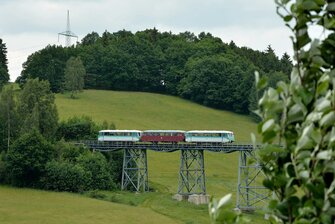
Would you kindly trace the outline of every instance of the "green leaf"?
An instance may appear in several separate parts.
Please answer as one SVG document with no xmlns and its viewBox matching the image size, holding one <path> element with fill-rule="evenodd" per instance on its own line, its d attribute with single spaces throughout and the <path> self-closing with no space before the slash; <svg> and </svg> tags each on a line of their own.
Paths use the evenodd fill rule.
<svg viewBox="0 0 335 224">
<path fill-rule="evenodd" d="M 297 41 L 298 49 L 301 49 L 302 48 L 309 43 L 310 43 L 311 39 L 308 34 L 306 30 L 306 34 L 305 32 L 304 34 L 297 37 Z"/>
<path fill-rule="evenodd" d="M 328 99 L 324 98 L 321 98 L 317 100 L 315 104 L 315 107 L 318 112 L 324 112 L 329 110 L 330 108 L 331 110 L 331 103 Z"/>
<path fill-rule="evenodd" d="M 226 205 L 230 204 L 232 196 L 231 192 L 230 194 L 228 194 L 221 198 L 218 203 L 217 208 L 219 209 L 223 206 L 228 206 Z"/>
<path fill-rule="evenodd" d="M 274 131 L 268 131 L 264 133 L 263 136 L 263 141 L 264 143 L 267 142 L 271 143 L 275 138 L 276 136 L 276 132 Z"/>
<path fill-rule="evenodd" d="M 314 147 L 314 143 L 313 142 L 309 137 L 308 135 L 305 135 L 301 137 L 298 141 L 296 148 L 296 154 L 299 150 L 304 149 L 309 149 Z"/>
<path fill-rule="evenodd" d="M 270 200 L 269 204 L 269 208 L 273 210 L 274 209 L 275 209 L 278 203 L 278 201 L 273 199 L 271 200 Z"/>
<path fill-rule="evenodd" d="M 296 158 L 299 160 L 304 160 L 306 158 L 310 158 L 311 156 L 311 152 L 307 150 L 302 150 L 304 151 L 299 151 L 297 154 Z"/>
<path fill-rule="evenodd" d="M 286 173 L 288 176 L 289 177 L 293 177 L 295 176 L 295 172 L 294 167 L 292 163 L 287 163 L 283 166 L 285 167 Z"/>
<path fill-rule="evenodd" d="M 312 62 L 316 65 L 317 65 L 318 68 L 327 64 L 321 56 L 315 56 L 312 58 Z"/>
<path fill-rule="evenodd" d="M 286 15 L 288 16 L 284 16 L 284 18 L 283 18 L 285 22 L 288 22 L 292 20 L 293 16 L 291 15 Z"/>
<path fill-rule="evenodd" d="M 275 125 L 275 120 L 273 119 L 271 119 L 267 121 L 263 124 L 262 128 L 262 132 L 265 132 L 273 129 Z"/>
<path fill-rule="evenodd" d="M 303 1 L 302 8 L 305 10 L 311 11 L 314 10 L 318 10 L 321 8 L 312 0 L 308 0 L 306 1 L 307 0 Z"/>
<path fill-rule="evenodd" d="M 332 151 L 330 150 L 326 150 L 328 151 L 322 151 L 317 154 L 316 158 L 320 160 L 330 160 L 332 157 Z"/>
<path fill-rule="evenodd" d="M 298 121 L 302 121 L 304 119 L 304 115 L 302 107 L 300 104 L 296 104 L 294 105 L 289 109 L 288 116 L 288 123 L 290 123 Z"/>
<path fill-rule="evenodd" d="M 320 129 L 315 129 L 315 128 L 312 130 L 311 137 L 314 141 L 315 143 L 319 144 L 321 141 L 322 137 Z"/>
<path fill-rule="evenodd" d="M 309 171 L 308 170 L 304 170 L 299 172 L 299 176 L 302 180 L 303 179 L 307 180 L 309 177 Z"/>
<path fill-rule="evenodd" d="M 326 127 L 333 126 L 335 123 L 335 111 L 332 111 L 328 113 L 321 118 L 320 122 L 319 122 L 322 127 Z"/>
<path fill-rule="evenodd" d="M 320 82 L 322 83 L 318 84 L 317 89 L 317 94 L 319 95 L 323 94 L 327 91 L 329 87 L 329 82 L 327 81 L 323 81 L 325 82 Z"/>
<path fill-rule="evenodd" d="M 268 82 L 267 84 L 267 79 L 264 75 L 264 77 L 261 77 L 256 85 L 256 88 L 259 90 L 261 90 L 265 88 L 266 86 L 267 88 Z"/>
<path fill-rule="evenodd" d="M 328 29 L 334 29 L 335 25 L 335 18 L 331 17 L 332 18 L 324 17 L 324 27 Z"/>
<path fill-rule="evenodd" d="M 267 188 L 271 190 L 275 189 L 274 188 L 274 184 L 273 181 L 272 181 L 268 179 L 264 179 L 263 181 L 263 185 Z"/>
<path fill-rule="evenodd" d="M 257 71 L 254 72 L 255 77 L 255 81 L 256 85 L 257 86 L 259 82 L 259 72 Z"/>
<path fill-rule="evenodd" d="M 335 142 L 335 127 L 332 127 L 332 129 L 330 133 L 330 137 L 329 142 L 331 143 Z"/>
</svg>

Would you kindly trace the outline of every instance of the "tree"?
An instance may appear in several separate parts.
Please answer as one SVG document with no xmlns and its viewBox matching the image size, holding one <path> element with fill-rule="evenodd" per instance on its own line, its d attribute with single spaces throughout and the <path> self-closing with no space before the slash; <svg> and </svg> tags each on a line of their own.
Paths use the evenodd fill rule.
<svg viewBox="0 0 335 224">
<path fill-rule="evenodd" d="M 86 72 L 85 68 L 80 58 L 78 57 L 72 57 L 66 62 L 65 74 L 64 89 L 71 92 L 71 98 L 74 98 L 77 92 L 82 90 L 84 86 L 84 76 Z"/>
<path fill-rule="evenodd" d="M 281 70 L 287 75 L 288 79 L 292 70 L 293 64 L 292 66 L 292 61 L 289 55 L 285 52 L 282 56 L 281 60 L 280 58 L 281 66 Z"/>
<path fill-rule="evenodd" d="M 50 139 L 54 138 L 57 130 L 58 124 L 58 114 L 57 109 L 55 103 L 55 98 L 53 93 L 51 92 L 49 82 L 47 81 L 41 81 L 38 79 L 29 79 L 22 90 L 19 98 L 18 111 L 22 125 L 21 129 L 21 133 L 30 132 L 32 128 L 36 128 L 45 138 Z"/>
<path fill-rule="evenodd" d="M 7 63 L 8 65 L 7 54 L 7 50 L 6 45 L 0 37 L 0 88 L 9 81 L 9 77 L 8 68 Z"/>
<path fill-rule="evenodd" d="M 81 40 L 81 44 L 84 45 L 91 45 L 95 44 L 100 37 L 98 33 L 94 32 L 93 32 L 89 34 L 88 34 Z"/>
<path fill-rule="evenodd" d="M 26 83 L 28 79 L 38 78 L 41 80 L 45 80 L 49 81 L 51 90 L 54 92 L 60 92 L 64 78 L 64 70 L 66 62 L 69 58 L 71 56 L 75 54 L 76 49 L 72 47 L 66 48 L 61 47 L 63 46 L 48 45 L 43 49 L 33 53 L 28 57 L 27 61 L 23 63 L 23 69 L 20 77 L 18 77 L 16 81 L 22 86 Z"/>
<path fill-rule="evenodd" d="M 28 187 L 37 186 L 40 178 L 45 170 L 45 165 L 53 158 L 55 154 L 52 145 L 44 139 L 42 135 L 37 130 L 33 129 L 30 133 L 23 134 L 20 138 L 16 140 L 7 155 L 6 166 L 7 172 L 9 173 L 11 184 L 18 186 L 24 186 Z"/>
<path fill-rule="evenodd" d="M 16 137 L 18 133 L 18 122 L 17 103 L 15 97 L 15 91 L 13 85 L 7 85 L 3 87 L 0 97 L 0 132 L 2 132 L 2 136 L 7 136 L 3 138 L 2 137 L 2 142 L 1 146 L 7 146 L 7 150 L 9 150 L 9 147 L 11 143 L 12 138 Z M 1 147 L 0 150 L 1 152 Z"/>
<path fill-rule="evenodd" d="M 287 223 L 335 223 L 335 128 L 335 63 L 334 59 L 335 25 L 334 21 L 335 5 L 334 1 L 312 0 L 304 1 L 276 0 L 278 12 L 292 32 L 295 64 L 291 76 L 290 83 L 278 82 L 277 87 L 266 90 L 259 102 L 259 109 L 258 114 L 263 118 L 258 129 L 261 135 L 264 147 L 260 152 L 267 177 L 264 181 L 264 185 L 275 193 L 276 197 L 270 203 L 271 215 L 270 220 L 274 222 Z M 314 25 L 319 25 L 329 33 L 323 40 L 311 39 L 308 32 Z M 264 81 L 257 76 L 256 80 L 259 89 L 265 88 Z M 279 141 L 278 145 L 273 144 Z"/>
</svg>

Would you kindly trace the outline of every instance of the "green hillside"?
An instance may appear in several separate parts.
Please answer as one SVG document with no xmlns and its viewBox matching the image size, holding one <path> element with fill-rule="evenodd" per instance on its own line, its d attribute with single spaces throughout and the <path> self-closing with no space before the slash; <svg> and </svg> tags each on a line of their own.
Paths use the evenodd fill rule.
<svg viewBox="0 0 335 224">
<path fill-rule="evenodd" d="M 101 223 L 209 223 L 207 205 L 198 206 L 185 202 L 177 202 L 170 197 L 176 193 L 178 185 L 179 152 L 169 153 L 161 153 L 148 151 L 149 183 L 154 192 L 139 194 L 128 192 L 100 192 L 104 201 L 89 198 L 76 194 L 50 192 L 28 189 L 19 189 L 0 186 L 0 223 L 25 223 L 29 224 L 36 223 Z M 66 95 L 57 94 L 56 101 L 60 117 L 63 120 L 75 115 L 89 115 L 97 122 L 109 121 L 115 124 L 118 129 L 181 129 L 185 130 L 198 129 L 224 129 L 234 131 L 238 141 L 249 142 L 250 132 L 255 132 L 257 126 L 248 117 L 204 107 L 175 97 L 148 93 L 87 90 L 80 94 L 78 99 L 73 100 Z M 229 192 L 235 193 L 237 181 L 237 153 L 227 154 L 205 152 L 205 164 L 208 194 L 220 197 Z M 254 218 L 261 222 L 261 216 L 257 215 Z"/>
<path fill-rule="evenodd" d="M 200 129 L 205 130 L 229 130 L 233 131 L 238 142 L 250 142 L 250 132 L 256 132 L 256 124 L 248 117 L 229 112 L 212 109 L 175 97 L 157 94 L 138 92 L 123 92 L 91 90 L 87 90 L 80 94 L 78 99 L 72 100 L 68 95 L 57 95 L 56 102 L 61 120 L 76 115 L 86 115 L 90 116 L 97 122 L 102 122 L 105 120 L 116 125 L 117 129 L 171 129 L 194 130 Z M 205 165 L 207 181 L 207 190 L 210 195 L 221 196 L 229 192 L 233 192 L 236 190 L 237 164 L 237 153 L 227 154 L 205 152 Z M 177 192 L 178 180 L 179 160 L 180 152 L 168 153 L 161 153 L 148 151 L 148 157 L 149 179 L 151 186 L 158 187 L 158 190 L 173 193 Z"/>
<path fill-rule="evenodd" d="M 76 115 L 86 115 L 91 116 L 96 122 L 102 122 L 105 120 L 109 122 L 114 122 L 118 129 L 183 129 L 188 130 L 193 129 L 224 129 L 234 131 L 237 141 L 250 141 L 250 132 L 256 132 L 256 124 L 248 117 L 230 112 L 212 109 L 175 97 L 165 95 L 139 92 L 124 92 L 96 90 L 86 90 L 79 95 L 79 99 L 71 99 L 66 95 L 57 94 L 56 98 L 56 102 L 61 120 Z"/>
<path fill-rule="evenodd" d="M 65 193 L 58 193 L 27 189 L 19 189 L 0 186 L 0 196 L 1 200 L 0 207 L 0 223 L 21 224 L 34 224 L 38 223 L 45 224 L 97 224 L 116 223 L 120 224 L 137 223 L 150 223 L 154 224 L 159 223 L 180 223 L 178 221 L 158 213 L 149 208 L 129 206 L 82 197 L 80 195 Z"/>
<path fill-rule="evenodd" d="M 207 205 L 198 206 L 185 202 L 178 202 L 172 199 L 172 195 L 176 193 L 178 185 L 179 152 L 169 153 L 161 153 L 148 151 L 149 185 L 155 192 L 136 194 L 129 192 L 100 192 L 104 201 L 92 199 L 75 194 L 50 192 L 35 190 L 11 188 L 0 186 L 0 223 L 25 223 L 29 224 L 36 223 L 108 223 L 209 223 Z M 234 131 L 236 138 L 238 142 L 250 142 L 250 132 L 256 132 L 256 124 L 247 117 L 228 112 L 212 109 L 175 97 L 157 94 L 134 92 L 125 92 L 86 90 L 80 94 L 78 99 L 71 99 L 66 95 L 56 94 L 56 101 L 61 121 L 75 115 L 89 115 L 97 122 L 107 121 L 115 124 L 118 129 L 181 129 L 185 130 L 198 129 L 222 129 Z M 205 152 L 206 185 L 208 194 L 219 197 L 231 192 L 235 195 L 237 182 L 237 175 L 238 153 L 227 154 Z M 252 216 L 258 223 L 262 223 L 260 215 Z"/>
</svg>

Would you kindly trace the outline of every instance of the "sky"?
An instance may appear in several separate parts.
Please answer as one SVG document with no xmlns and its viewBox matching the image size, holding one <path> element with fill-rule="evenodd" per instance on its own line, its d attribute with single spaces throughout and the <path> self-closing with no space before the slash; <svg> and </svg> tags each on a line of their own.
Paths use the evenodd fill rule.
<svg viewBox="0 0 335 224">
<path fill-rule="evenodd" d="M 210 33 L 228 43 L 233 40 L 237 46 L 245 46 L 263 52 L 270 44 L 279 58 L 286 52 L 292 56 L 292 47 L 289 30 L 276 13 L 276 7 L 273 0 L 173 0 L 110 0 L 0 0 L 0 37 L 6 45 L 9 71 L 12 82 L 20 75 L 23 64 L 29 55 L 49 45 L 65 45 L 65 38 L 61 35 L 58 40 L 58 33 L 66 31 L 67 15 L 67 10 L 70 10 L 70 17 L 71 31 L 78 35 L 80 41 L 85 35 L 94 31 L 101 35 L 103 31 L 115 32 L 123 29 L 135 32 L 155 27 L 160 31 L 170 31 L 176 34 L 180 32 L 189 31 L 197 35 L 202 31 Z M 73 44 L 77 39 L 72 39 Z"/>
</svg>

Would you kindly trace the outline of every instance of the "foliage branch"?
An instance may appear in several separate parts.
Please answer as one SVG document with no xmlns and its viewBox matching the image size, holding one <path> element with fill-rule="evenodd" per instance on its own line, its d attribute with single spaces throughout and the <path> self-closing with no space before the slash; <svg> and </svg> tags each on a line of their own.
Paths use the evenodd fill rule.
<svg viewBox="0 0 335 224">
<path fill-rule="evenodd" d="M 293 34 L 291 38 L 293 43 L 295 64 L 291 74 L 290 83 L 278 82 L 276 88 L 268 88 L 258 102 L 259 106 L 258 114 L 262 117 L 262 121 L 259 125 L 258 129 L 265 147 L 261 150 L 260 155 L 264 162 L 267 178 L 263 184 L 274 192 L 276 196 L 270 203 L 271 216 L 270 221 L 274 223 L 334 223 L 335 211 L 335 126 L 335 77 L 334 62 L 335 37 L 334 33 L 335 25 L 335 2 L 322 0 L 293 1 L 289 0 L 276 0 L 278 14 L 282 17 L 286 24 L 291 30 Z M 313 40 L 308 33 L 316 27 L 323 28 L 323 38 Z M 259 90 L 266 87 L 266 80 L 258 78 L 256 73 L 257 86 Z M 279 139 L 279 146 L 274 145 Z"/>
</svg>

